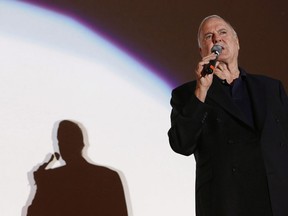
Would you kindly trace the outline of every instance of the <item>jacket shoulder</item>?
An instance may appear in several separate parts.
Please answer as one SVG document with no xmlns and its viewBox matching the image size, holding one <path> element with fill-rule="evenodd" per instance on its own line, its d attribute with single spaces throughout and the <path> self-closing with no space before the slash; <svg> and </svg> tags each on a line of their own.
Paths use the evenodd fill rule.
<svg viewBox="0 0 288 216">
<path fill-rule="evenodd" d="M 196 81 L 192 81 L 185 83 L 179 86 L 172 90 L 171 99 L 170 103 L 172 106 L 176 104 L 181 105 L 182 103 L 182 107 L 189 99 L 189 98 L 193 97 L 196 85 Z"/>
<path fill-rule="evenodd" d="M 263 75 L 255 74 L 248 74 L 248 78 L 249 77 L 253 80 L 264 83 L 264 84 L 266 83 L 269 84 L 267 83 L 271 84 L 272 83 L 279 84 L 281 81 L 277 79 Z"/>
<path fill-rule="evenodd" d="M 196 82 L 195 80 L 193 81 L 187 82 L 177 87 L 172 90 L 172 97 L 173 97 L 177 96 L 175 97 L 185 98 L 189 96 L 194 93 L 196 86 Z"/>
<path fill-rule="evenodd" d="M 176 92 L 185 90 L 189 89 L 193 88 L 191 89 L 195 88 L 196 84 L 196 80 L 192 80 L 194 81 L 190 81 L 182 84 L 173 89 L 172 91 Z"/>
</svg>

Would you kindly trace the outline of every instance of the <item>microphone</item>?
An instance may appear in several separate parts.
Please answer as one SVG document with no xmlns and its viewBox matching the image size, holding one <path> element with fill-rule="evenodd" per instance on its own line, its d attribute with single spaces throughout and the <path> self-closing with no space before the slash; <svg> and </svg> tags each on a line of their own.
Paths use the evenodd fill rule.
<svg viewBox="0 0 288 216">
<path fill-rule="evenodd" d="M 204 65 L 202 72 L 202 76 L 204 76 L 208 74 L 212 74 L 215 68 L 216 63 L 219 55 L 220 55 L 222 51 L 222 47 L 219 45 L 215 45 L 211 48 L 211 52 L 217 54 L 216 59 L 212 60 L 210 60 L 210 62 L 208 64 Z"/>
</svg>

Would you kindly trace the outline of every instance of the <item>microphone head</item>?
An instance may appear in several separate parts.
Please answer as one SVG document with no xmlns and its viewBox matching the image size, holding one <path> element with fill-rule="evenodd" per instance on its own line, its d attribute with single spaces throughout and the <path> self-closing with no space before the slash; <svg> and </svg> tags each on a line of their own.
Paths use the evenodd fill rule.
<svg viewBox="0 0 288 216">
<path fill-rule="evenodd" d="M 215 53 L 217 56 L 221 54 L 222 50 L 222 46 L 215 44 L 217 45 L 215 45 L 211 48 L 211 52 Z"/>
</svg>

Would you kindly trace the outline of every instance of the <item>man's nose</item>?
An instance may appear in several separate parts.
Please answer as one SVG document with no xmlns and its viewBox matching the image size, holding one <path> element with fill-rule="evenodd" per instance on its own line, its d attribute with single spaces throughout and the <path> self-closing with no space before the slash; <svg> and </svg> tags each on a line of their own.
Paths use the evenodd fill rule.
<svg viewBox="0 0 288 216">
<path fill-rule="evenodd" d="M 218 34 L 214 34 L 213 37 L 213 43 L 215 44 L 222 41 L 222 39 L 220 35 Z"/>
</svg>

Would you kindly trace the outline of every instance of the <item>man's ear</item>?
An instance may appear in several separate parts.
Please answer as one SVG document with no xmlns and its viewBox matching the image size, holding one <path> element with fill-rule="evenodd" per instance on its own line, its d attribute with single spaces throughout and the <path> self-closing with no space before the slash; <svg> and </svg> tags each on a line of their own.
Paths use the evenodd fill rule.
<svg viewBox="0 0 288 216">
<path fill-rule="evenodd" d="M 238 46 L 238 50 L 240 50 L 240 44 L 238 36 L 236 40 L 238 41 L 236 41 Z"/>
<path fill-rule="evenodd" d="M 199 51 L 201 58 L 202 56 L 202 50 L 199 46 Z"/>
</svg>

